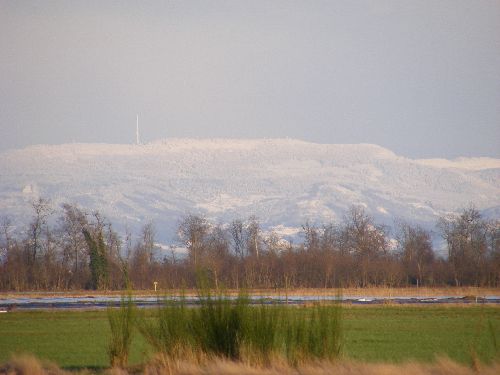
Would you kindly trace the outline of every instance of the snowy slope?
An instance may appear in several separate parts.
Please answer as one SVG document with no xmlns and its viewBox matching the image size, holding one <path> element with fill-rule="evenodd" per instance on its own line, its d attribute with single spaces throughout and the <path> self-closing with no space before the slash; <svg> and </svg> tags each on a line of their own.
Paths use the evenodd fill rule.
<svg viewBox="0 0 500 375">
<path fill-rule="evenodd" d="M 120 229 L 126 225 L 135 230 L 149 220 L 154 220 L 160 241 L 171 242 L 178 222 L 187 213 L 203 214 L 221 222 L 256 215 L 267 229 L 281 225 L 284 232 L 290 227 L 298 227 L 306 221 L 321 223 L 339 219 L 351 204 L 362 205 L 380 222 L 392 225 L 394 217 L 401 218 L 433 228 L 439 215 L 459 209 L 473 202 L 477 208 L 493 214 L 500 212 L 500 159 L 476 158 L 414 160 L 398 156 L 383 147 L 367 144 L 350 145 L 316 144 L 291 139 L 239 140 L 216 139 L 212 140 L 172 139 L 142 145 L 88 144 L 42 145 L 0 153 L 0 215 L 11 215 L 19 222 L 26 222 L 31 214 L 30 202 L 40 195 L 51 199 L 55 206 L 65 202 L 74 202 L 87 209 L 98 209 Z"/>
</svg>

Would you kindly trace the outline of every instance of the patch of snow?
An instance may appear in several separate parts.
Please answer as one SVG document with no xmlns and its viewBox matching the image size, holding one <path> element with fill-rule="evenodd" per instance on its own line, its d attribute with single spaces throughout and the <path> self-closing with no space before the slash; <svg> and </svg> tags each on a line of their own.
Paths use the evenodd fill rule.
<svg viewBox="0 0 500 375">
<path fill-rule="evenodd" d="M 396 239 L 392 238 L 389 241 L 389 245 L 388 243 L 389 249 L 390 251 L 394 251 L 398 249 L 399 243 Z"/>
<path fill-rule="evenodd" d="M 284 237 L 294 237 L 298 235 L 301 231 L 303 229 L 296 227 L 288 227 L 281 224 L 274 226 L 270 229 L 278 235 Z"/>
<path fill-rule="evenodd" d="M 452 168 L 469 170 L 473 170 L 498 169 L 500 168 L 500 159 L 491 158 L 487 157 L 483 157 L 467 158 L 461 157 L 452 160 L 444 159 L 417 159 L 416 162 L 422 165 L 430 166 L 438 168 Z"/>
<path fill-rule="evenodd" d="M 161 258 L 165 256 L 170 256 L 173 254 L 184 256 L 188 255 L 188 249 L 185 247 L 172 244 L 169 245 L 161 243 L 154 243 L 155 247 L 159 254 L 156 254 Z"/>
<path fill-rule="evenodd" d="M 22 190 L 22 193 L 28 195 L 34 194 L 35 192 L 35 188 L 30 184 L 27 185 L 26 184 Z"/>
<path fill-rule="evenodd" d="M 387 215 L 390 213 L 383 207 L 379 206 L 378 208 L 377 206 L 377 211 L 383 214 Z"/>
</svg>

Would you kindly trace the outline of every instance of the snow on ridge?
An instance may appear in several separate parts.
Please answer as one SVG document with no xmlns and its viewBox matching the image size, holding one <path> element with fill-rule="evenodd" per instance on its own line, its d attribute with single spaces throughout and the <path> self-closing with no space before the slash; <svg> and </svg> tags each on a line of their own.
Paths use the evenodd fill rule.
<svg viewBox="0 0 500 375">
<path fill-rule="evenodd" d="M 480 171 L 486 166 L 498 167 L 500 160 L 488 158 L 463 158 L 438 163 L 427 160 L 415 160 L 395 155 L 391 150 L 372 144 L 320 144 L 291 139 L 181 139 L 160 140 L 140 145 L 126 144 L 68 144 L 51 146 L 41 145 L 0 153 L 0 212 L 22 218 L 30 217 L 30 201 L 38 194 L 53 201 L 55 206 L 65 202 L 76 203 L 89 210 L 98 209 L 114 223 L 133 226 L 152 220 L 161 229 L 173 229 L 185 213 L 199 213 L 213 219 L 224 221 L 256 215 L 267 228 L 298 228 L 307 220 L 319 224 L 340 218 L 351 204 L 363 205 L 372 216 L 390 225 L 395 216 L 432 227 L 439 215 L 473 203 L 481 210 L 500 206 L 500 174 L 493 170 Z M 162 241 L 172 240 L 168 230 Z M 282 229 L 277 231 L 291 233 L 295 230 Z"/>
<path fill-rule="evenodd" d="M 286 138 L 256 138 L 252 139 L 234 138 L 170 138 L 166 139 L 160 139 L 151 142 L 145 145 L 153 148 L 159 145 L 169 147 L 173 149 L 201 149 L 215 150 L 234 149 L 250 149 L 258 147 L 271 146 L 281 146 L 304 145 L 310 143 L 301 140 Z"/>
<path fill-rule="evenodd" d="M 500 169 L 500 159 L 493 158 L 487 157 L 460 157 L 453 159 L 444 159 L 440 158 L 430 159 L 417 159 L 416 162 L 422 165 L 430 166 L 438 168 L 451 168 L 469 170 L 473 171 L 477 171 L 487 169 Z"/>
<path fill-rule="evenodd" d="M 356 153 L 373 156 L 389 158 L 397 157 L 392 151 L 374 144 L 330 144 L 316 143 L 290 138 L 266 138 L 244 139 L 218 138 L 205 139 L 201 138 L 171 138 L 167 139 L 161 139 L 138 145 L 132 144 L 86 143 L 70 143 L 54 145 L 48 145 L 44 144 L 28 146 L 24 148 L 5 151 L 0 155 L 23 156 L 41 155 L 50 156 L 61 156 L 84 155 L 88 156 L 99 155 L 139 155 L 169 152 L 183 152 L 189 150 L 198 150 L 215 152 L 220 151 L 248 151 L 258 149 L 266 149 L 282 148 L 291 149 L 295 148 L 323 150 L 328 150 L 334 153 L 346 153 L 351 154 Z"/>
<path fill-rule="evenodd" d="M 293 154 L 298 149 L 298 156 L 302 152 L 313 154 L 321 153 L 330 158 L 353 159 L 347 161 L 355 161 L 353 157 L 357 155 L 356 161 L 372 158 L 383 159 L 397 159 L 415 163 L 419 165 L 445 169 L 459 169 L 473 171 L 500 168 L 500 159 L 488 157 L 460 157 L 453 159 L 436 158 L 432 159 L 413 159 L 397 155 L 392 151 L 379 145 L 366 143 L 354 144 L 334 144 L 316 143 L 290 138 L 256 138 L 252 139 L 234 138 L 169 138 L 161 139 L 138 145 L 132 144 L 88 143 L 70 143 L 54 145 L 41 144 L 0 152 L 0 156 L 12 158 L 58 157 L 71 159 L 80 156 L 146 155 L 192 151 L 213 152 L 238 151 L 242 152 L 260 150 L 278 151 L 282 149 L 291 150 Z"/>
</svg>

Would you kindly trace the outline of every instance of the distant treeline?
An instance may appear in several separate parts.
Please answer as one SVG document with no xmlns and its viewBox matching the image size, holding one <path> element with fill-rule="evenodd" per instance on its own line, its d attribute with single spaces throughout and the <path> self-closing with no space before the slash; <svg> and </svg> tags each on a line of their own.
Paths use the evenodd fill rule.
<svg viewBox="0 0 500 375">
<path fill-rule="evenodd" d="M 173 252 L 162 259 L 155 255 L 155 230 L 151 222 L 143 227 L 139 240 L 133 241 L 130 232 L 122 238 L 113 230 L 111 223 L 97 212 L 89 213 L 74 205 L 66 204 L 56 213 L 47 200 L 40 199 L 33 204 L 33 214 L 30 225 L 15 234 L 9 217 L 0 218 L 0 291 L 95 289 L 152 289 L 155 281 L 161 289 L 194 287 L 201 271 L 215 287 L 234 288 L 310 288 L 392 286 L 500 286 L 500 220 L 485 220 L 474 207 L 463 209 L 461 214 L 441 218 L 435 226 L 446 242 L 449 255 L 445 258 L 437 256 L 432 246 L 430 233 L 420 227 L 400 221 L 391 237 L 386 227 L 379 225 L 360 207 L 352 207 L 346 212 L 342 221 L 318 227 L 305 223 L 302 228 L 302 241 L 293 245 L 273 233 L 264 234 L 257 219 L 235 220 L 227 225 L 215 224 L 203 217 L 192 215 L 185 216 L 178 226 L 178 239 L 188 250 L 187 256 L 181 258 Z M 48 220 L 56 215 L 57 220 Z"/>
</svg>

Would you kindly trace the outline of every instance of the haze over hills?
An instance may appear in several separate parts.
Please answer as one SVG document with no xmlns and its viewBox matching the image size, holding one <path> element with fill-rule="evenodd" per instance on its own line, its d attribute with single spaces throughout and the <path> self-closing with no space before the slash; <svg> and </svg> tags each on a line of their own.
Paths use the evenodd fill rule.
<svg viewBox="0 0 500 375">
<path fill-rule="evenodd" d="M 433 229 L 439 216 L 456 211 L 472 203 L 488 216 L 500 218 L 500 159 L 474 158 L 414 160 L 399 156 L 384 148 L 369 144 L 346 145 L 309 143 L 291 139 L 266 139 L 244 140 L 220 139 L 169 139 L 142 145 L 91 144 L 40 145 L 0 153 L 0 216 L 9 215 L 19 224 L 28 222 L 32 214 L 31 202 L 39 196 L 50 199 L 55 207 L 65 202 L 75 203 L 87 210 L 98 210 L 108 218 L 120 232 L 127 225 L 136 234 L 140 227 L 150 220 L 156 225 L 158 241 L 172 244 L 178 222 L 188 213 L 200 214 L 222 223 L 238 218 L 245 219 L 253 215 L 259 219 L 264 229 L 273 229 L 284 235 L 294 236 L 305 221 L 317 224 L 340 220 L 350 205 L 362 205 L 378 222 L 392 226 L 396 217 Z"/>
</svg>

